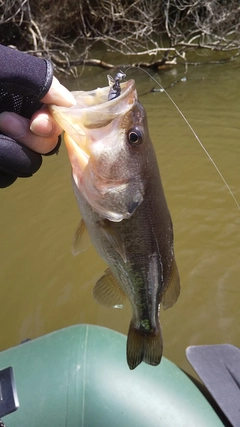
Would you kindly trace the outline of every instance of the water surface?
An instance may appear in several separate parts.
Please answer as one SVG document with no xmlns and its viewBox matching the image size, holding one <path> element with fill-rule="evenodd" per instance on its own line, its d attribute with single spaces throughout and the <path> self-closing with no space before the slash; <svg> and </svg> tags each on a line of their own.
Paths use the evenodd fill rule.
<svg viewBox="0 0 240 427">
<path fill-rule="evenodd" d="M 240 321 L 239 311 L 240 239 L 239 235 L 240 213 L 220 177 L 179 114 L 164 93 L 149 93 L 150 88 L 157 87 L 143 72 L 129 70 L 128 77 L 135 78 L 140 99 L 147 111 L 150 132 L 157 154 L 163 183 L 174 224 L 176 257 L 181 277 L 181 295 L 175 306 L 160 315 L 163 329 L 164 345 L 164 355 L 184 369 L 192 372 L 185 357 L 185 350 L 188 345 L 223 343 L 227 342 L 240 347 L 239 327 Z M 41 169 L 32 179 L 20 179 L 11 187 L 1 190 L 0 296 L 1 300 L 0 321 L 1 326 L 0 351 L 29 338 L 34 338 L 60 328 L 77 323 L 90 323 L 106 326 L 126 334 L 131 316 L 129 304 L 122 310 L 113 310 L 102 308 L 95 303 L 91 295 L 92 288 L 106 267 L 95 251 L 93 247 L 74 258 L 71 253 L 71 240 L 80 217 L 71 186 L 71 170 L 66 151 L 62 144 L 59 156 L 45 158 Z M 239 61 L 227 64 L 191 67 L 186 74 L 184 66 L 154 75 L 168 91 L 187 118 L 221 171 L 240 203 L 240 151 L 239 136 L 240 84 Z M 87 68 L 78 80 L 61 80 L 72 90 L 91 90 L 107 84 L 105 71 Z"/>
</svg>

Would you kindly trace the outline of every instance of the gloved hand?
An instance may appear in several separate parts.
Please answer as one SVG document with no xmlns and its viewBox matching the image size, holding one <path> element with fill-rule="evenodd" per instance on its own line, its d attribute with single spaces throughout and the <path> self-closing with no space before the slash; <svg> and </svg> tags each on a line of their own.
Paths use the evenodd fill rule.
<svg viewBox="0 0 240 427">
<path fill-rule="evenodd" d="M 46 108 L 42 108 L 35 113 L 31 120 L 12 112 L 5 112 L 0 114 L 0 131 L 5 133 L 0 133 L 0 189 L 10 185 L 19 177 L 30 177 L 39 169 L 42 163 L 42 154 L 46 155 L 51 155 L 58 152 L 61 142 L 61 135 L 62 129 L 54 121 Z"/>
<path fill-rule="evenodd" d="M 54 121 L 47 108 L 44 104 L 53 104 L 65 106 L 71 106 L 76 102 L 71 94 L 53 75 L 52 63 L 0 45 L 0 63 L 2 64 L 0 70 L 0 188 L 6 187 L 13 183 L 18 177 L 28 177 L 35 173 L 40 167 L 42 163 L 42 155 L 51 155 L 58 151 L 60 144 L 60 135 L 62 131 L 61 127 Z"/>
</svg>

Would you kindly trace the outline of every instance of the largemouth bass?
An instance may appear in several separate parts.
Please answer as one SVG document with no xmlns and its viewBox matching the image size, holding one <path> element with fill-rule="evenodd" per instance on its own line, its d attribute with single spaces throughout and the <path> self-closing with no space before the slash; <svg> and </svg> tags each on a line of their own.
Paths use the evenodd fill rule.
<svg viewBox="0 0 240 427">
<path fill-rule="evenodd" d="M 149 136 L 146 113 L 138 99 L 134 79 L 121 84 L 121 94 L 114 99 L 108 101 L 109 87 L 100 88 L 87 92 L 72 92 L 78 104 L 70 108 L 51 105 L 51 111 L 55 119 L 65 131 L 64 138 L 72 168 L 73 186 L 82 217 L 75 243 L 74 253 L 80 252 L 86 228 L 98 253 L 109 267 L 93 288 L 93 296 L 100 303 L 109 307 L 121 307 L 127 297 L 132 305 L 132 318 L 129 329 L 127 344 L 127 363 L 132 370 L 143 361 L 151 365 L 158 365 L 161 361 L 163 345 L 159 314 L 160 304 L 165 308 L 171 307 L 176 302 L 180 291 L 179 276 L 174 257 L 173 234 L 173 226 L 164 193 L 154 149 Z"/>
</svg>

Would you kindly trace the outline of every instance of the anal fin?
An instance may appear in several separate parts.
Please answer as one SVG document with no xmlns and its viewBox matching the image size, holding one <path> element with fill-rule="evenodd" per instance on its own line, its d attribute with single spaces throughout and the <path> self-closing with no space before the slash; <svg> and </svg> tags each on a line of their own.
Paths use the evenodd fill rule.
<svg viewBox="0 0 240 427">
<path fill-rule="evenodd" d="M 106 307 L 117 308 L 122 308 L 125 300 L 126 296 L 124 292 L 112 274 L 110 269 L 106 269 L 104 274 L 97 282 L 94 287 L 93 292 L 93 296 L 96 301 L 100 304 Z"/>
</svg>

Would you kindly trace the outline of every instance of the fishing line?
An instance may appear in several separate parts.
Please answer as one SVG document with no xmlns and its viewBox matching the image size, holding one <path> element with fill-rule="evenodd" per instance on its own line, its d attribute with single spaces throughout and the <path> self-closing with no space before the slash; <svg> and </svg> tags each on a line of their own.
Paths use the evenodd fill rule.
<svg viewBox="0 0 240 427">
<path fill-rule="evenodd" d="M 240 210 L 240 205 L 237 200 L 234 194 L 223 175 L 219 169 L 217 165 L 203 144 L 195 131 L 192 126 L 183 113 L 177 105 L 173 99 L 160 83 L 148 72 L 140 67 L 131 67 L 127 68 L 126 73 L 127 73 L 129 69 L 137 69 L 143 72 L 149 76 L 162 90 L 169 99 L 176 109 L 198 142 L 200 146 L 205 153 L 212 164 L 219 175 L 230 194 L 234 201 L 238 209 Z"/>
</svg>

